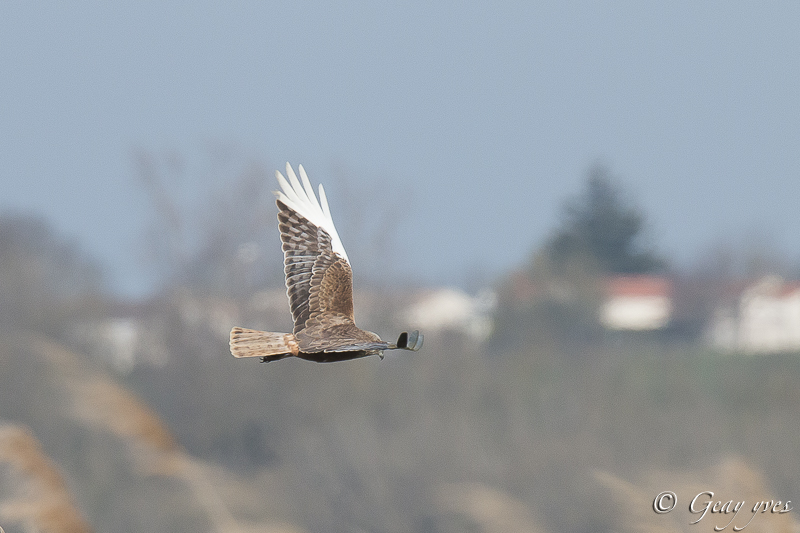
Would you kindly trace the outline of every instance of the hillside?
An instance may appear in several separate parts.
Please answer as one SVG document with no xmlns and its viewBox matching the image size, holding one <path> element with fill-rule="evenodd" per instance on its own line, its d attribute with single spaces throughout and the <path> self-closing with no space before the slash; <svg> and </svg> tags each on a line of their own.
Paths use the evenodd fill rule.
<svg viewBox="0 0 800 533">
<path fill-rule="evenodd" d="M 642 526 L 688 528 L 690 492 L 704 486 L 726 499 L 770 498 L 797 501 L 800 412 L 800 359 L 793 355 L 737 359 L 685 348 L 636 345 L 599 348 L 582 353 L 489 353 L 448 333 L 428 336 L 423 352 L 328 366 L 290 360 L 267 365 L 229 358 L 223 339 L 185 335 L 206 348 L 195 351 L 189 340 L 160 367 L 142 365 L 126 376 L 115 377 L 104 364 L 53 341 L 18 334 L 4 335 L 0 353 L 0 416 L 15 427 L 27 426 L 62 474 L 77 512 L 97 531 L 384 531 L 388 532 L 641 530 Z M 683 514 L 657 515 L 652 512 L 653 497 L 664 489 L 677 491 Z M 755 519 L 747 531 L 798 526 L 793 513 Z M 18 487 L 17 475 L 3 477 L 4 503 Z M 5 505 L 0 520 L 7 533 L 17 531 Z"/>
</svg>

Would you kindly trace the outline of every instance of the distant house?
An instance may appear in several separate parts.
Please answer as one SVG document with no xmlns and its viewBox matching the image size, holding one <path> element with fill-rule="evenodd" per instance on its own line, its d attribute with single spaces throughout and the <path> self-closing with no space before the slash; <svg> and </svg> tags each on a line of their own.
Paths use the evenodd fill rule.
<svg viewBox="0 0 800 533">
<path fill-rule="evenodd" d="M 786 281 L 777 276 L 766 276 L 744 288 L 729 302 L 721 304 L 716 310 L 707 334 L 712 345 L 723 350 L 747 353 L 767 353 L 791 351 L 800 351 L 800 281 Z"/>
<path fill-rule="evenodd" d="M 492 320 L 491 315 L 496 305 L 496 294 L 492 291 L 486 290 L 473 297 L 459 289 L 451 288 L 440 288 L 423 294 L 404 313 L 404 319 L 423 331 L 450 330 L 460 331 L 479 341 L 487 339 L 492 332 Z"/>
<path fill-rule="evenodd" d="M 600 321 L 603 326 L 612 330 L 643 331 L 664 329 L 669 322 L 673 311 L 672 292 L 672 283 L 668 279 L 656 276 L 640 275 L 616 276 L 605 279 L 604 286 L 605 298 L 600 310 Z"/>
</svg>

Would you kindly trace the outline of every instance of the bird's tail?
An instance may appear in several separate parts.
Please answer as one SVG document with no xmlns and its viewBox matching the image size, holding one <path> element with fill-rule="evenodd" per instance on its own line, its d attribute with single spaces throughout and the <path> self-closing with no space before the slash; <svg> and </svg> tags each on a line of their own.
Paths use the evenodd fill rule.
<svg viewBox="0 0 800 533">
<path fill-rule="evenodd" d="M 264 357 L 268 360 L 282 358 L 277 356 L 287 357 L 299 354 L 299 348 L 294 335 L 286 333 L 277 333 L 254 330 L 238 327 L 234 327 L 230 334 L 230 349 L 233 356 L 238 358 L 251 357 Z"/>
</svg>

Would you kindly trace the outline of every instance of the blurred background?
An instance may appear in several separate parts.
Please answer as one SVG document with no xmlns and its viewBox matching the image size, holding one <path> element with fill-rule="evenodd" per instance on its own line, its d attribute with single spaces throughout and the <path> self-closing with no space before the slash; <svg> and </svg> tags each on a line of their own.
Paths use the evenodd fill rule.
<svg viewBox="0 0 800 533">
<path fill-rule="evenodd" d="M 687 504 L 705 489 L 721 501 L 800 500 L 800 414 L 800 4 L 577 2 L 479 4 L 335 2 L 201 2 L 164 5 L 153 2 L 94 4 L 5 2 L 0 9 L 0 520 L 4 532 L 41 531 L 409 532 L 704 531 L 727 524 L 731 516 L 706 516 L 697 526 Z M 426 334 L 423 350 L 324 366 L 293 359 L 267 365 L 231 358 L 227 344 L 231 326 L 290 331 L 273 192 L 284 163 L 303 164 L 313 183 L 324 182 L 333 215 L 354 269 L 356 321 L 387 339 L 413 327 Z M 747 531 L 799 531 L 796 515 L 756 515 Z M 652 500 L 665 489 L 677 492 L 676 511 L 656 515 Z"/>
</svg>

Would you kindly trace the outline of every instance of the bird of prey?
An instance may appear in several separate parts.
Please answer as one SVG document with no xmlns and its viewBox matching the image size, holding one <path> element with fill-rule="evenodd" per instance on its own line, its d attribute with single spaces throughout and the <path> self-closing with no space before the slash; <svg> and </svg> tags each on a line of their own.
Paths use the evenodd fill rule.
<svg viewBox="0 0 800 533">
<path fill-rule="evenodd" d="M 420 350 L 424 337 L 417 331 L 401 333 L 396 343 L 386 343 L 376 334 L 358 328 L 354 322 L 353 307 L 352 272 L 349 260 L 334 226 L 324 190 L 320 183 L 318 201 L 303 167 L 299 166 L 300 180 L 287 162 L 286 169 L 288 180 L 276 170 L 276 177 L 282 190 L 276 191 L 279 227 L 284 255 L 284 270 L 290 309 L 294 322 L 293 333 L 274 333 L 235 327 L 230 332 L 230 349 L 233 357 L 260 357 L 263 363 L 290 357 L 295 357 L 316 362 L 336 362 L 374 355 L 383 356 L 383 351 L 389 349 Z"/>
</svg>

